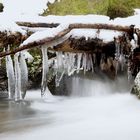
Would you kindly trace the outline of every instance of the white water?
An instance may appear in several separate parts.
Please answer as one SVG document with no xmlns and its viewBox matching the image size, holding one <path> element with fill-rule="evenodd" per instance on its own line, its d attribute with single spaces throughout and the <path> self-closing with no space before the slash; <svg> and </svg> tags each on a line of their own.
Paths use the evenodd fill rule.
<svg viewBox="0 0 140 140">
<path fill-rule="evenodd" d="M 6 118 L 2 121 L 0 121 L 0 128 L 1 132 L 0 137 L 1 140 L 26 140 L 36 140 L 40 139 L 57 140 L 95 140 L 139 140 L 140 138 L 139 132 L 140 128 L 140 101 L 136 97 L 129 94 L 123 87 L 126 87 L 125 80 L 120 79 L 114 83 L 108 82 L 106 80 L 102 82 L 78 77 L 74 77 L 72 80 L 72 84 L 67 83 L 70 87 L 71 97 L 54 97 L 55 100 L 47 101 L 43 101 L 40 97 L 40 91 L 36 91 L 28 92 L 26 99 L 28 101 L 32 104 L 28 105 L 23 105 L 17 104 L 14 112 L 14 106 L 10 109 Z"/>
</svg>

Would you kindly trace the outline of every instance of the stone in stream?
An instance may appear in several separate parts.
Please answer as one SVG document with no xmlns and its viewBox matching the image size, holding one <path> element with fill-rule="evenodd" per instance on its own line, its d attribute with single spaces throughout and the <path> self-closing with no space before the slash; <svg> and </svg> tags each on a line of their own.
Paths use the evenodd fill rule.
<svg viewBox="0 0 140 140">
<path fill-rule="evenodd" d="M 134 85 L 131 91 L 131 93 L 137 95 L 139 99 L 140 97 L 140 72 L 139 72 L 136 77 L 134 81 Z"/>
</svg>

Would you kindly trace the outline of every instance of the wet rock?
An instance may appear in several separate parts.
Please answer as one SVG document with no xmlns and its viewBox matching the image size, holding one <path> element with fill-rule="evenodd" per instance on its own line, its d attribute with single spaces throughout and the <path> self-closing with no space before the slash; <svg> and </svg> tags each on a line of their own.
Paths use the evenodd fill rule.
<svg viewBox="0 0 140 140">
<path fill-rule="evenodd" d="M 140 72 L 139 72 L 136 77 L 134 83 L 134 85 L 131 91 L 131 93 L 136 95 L 136 97 L 137 95 L 139 99 L 140 97 Z"/>
</svg>

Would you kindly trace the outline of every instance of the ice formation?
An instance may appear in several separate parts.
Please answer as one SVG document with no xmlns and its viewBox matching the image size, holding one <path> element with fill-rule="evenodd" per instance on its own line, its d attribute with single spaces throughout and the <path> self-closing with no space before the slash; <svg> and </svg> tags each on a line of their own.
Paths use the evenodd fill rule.
<svg viewBox="0 0 140 140">
<path fill-rule="evenodd" d="M 57 72 L 56 73 L 56 84 L 58 87 L 63 75 L 66 74 L 69 76 L 73 75 L 75 72 L 78 73 L 79 73 L 80 70 L 83 70 L 85 74 L 88 71 L 92 71 L 93 73 L 94 69 L 94 61 L 95 61 L 93 56 L 92 54 L 82 53 L 77 53 L 65 52 L 61 53 L 63 52 L 57 52 L 56 55 L 57 55 L 56 60 L 56 67 L 55 67 Z"/>
<path fill-rule="evenodd" d="M 14 99 L 15 95 L 15 76 L 13 64 L 13 61 L 10 55 L 8 56 L 6 56 L 6 66 L 8 81 L 8 92 L 9 96 L 8 94 L 9 98 L 10 99 Z"/>
<path fill-rule="evenodd" d="M 21 73 L 20 68 L 19 57 L 19 53 L 18 53 L 14 55 L 14 62 L 15 66 L 14 64 L 15 70 L 15 101 L 22 100 L 21 89 Z"/>
<path fill-rule="evenodd" d="M 47 51 L 47 47 L 44 46 L 43 45 L 41 49 L 42 53 L 42 76 L 41 89 L 41 96 L 45 96 L 45 92 L 47 87 L 47 80 L 48 68 L 49 70 L 48 65 L 48 58 Z"/>
<path fill-rule="evenodd" d="M 18 53 L 14 55 L 14 59 L 12 59 L 10 55 L 9 55 L 5 57 L 6 61 L 6 68 L 8 80 L 8 87 L 9 99 L 15 99 L 13 100 L 18 101 L 24 99 L 26 92 L 28 84 L 28 70 L 26 62 L 24 53 L 23 52 L 19 52 L 21 53 Z M 14 60 L 14 65 L 13 63 Z"/>
<path fill-rule="evenodd" d="M 21 82 L 21 93 L 23 100 L 26 94 L 28 83 L 28 70 L 26 62 L 24 53 L 21 52 L 19 58 L 20 67 L 20 71 L 21 79 L 20 78 Z"/>
</svg>

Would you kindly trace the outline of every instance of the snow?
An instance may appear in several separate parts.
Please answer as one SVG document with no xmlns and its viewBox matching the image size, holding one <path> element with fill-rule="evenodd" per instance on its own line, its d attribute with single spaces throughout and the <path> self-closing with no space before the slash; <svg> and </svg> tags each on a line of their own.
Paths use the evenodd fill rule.
<svg viewBox="0 0 140 140">
<path fill-rule="evenodd" d="M 61 25 L 56 28 L 51 29 L 49 28 L 44 29 L 46 30 L 36 32 L 36 33 L 29 37 L 22 45 L 25 45 L 32 42 L 37 41 L 51 37 L 53 37 L 57 35 L 60 31 L 62 31 L 67 28 L 71 24 L 76 24 L 80 23 L 85 24 L 109 24 L 116 25 L 129 26 L 133 24 L 137 27 L 139 28 L 140 26 L 140 20 L 139 22 L 140 14 L 132 16 L 125 18 L 117 18 L 113 20 L 109 20 L 109 17 L 100 15 L 80 15 L 76 16 L 71 15 L 63 16 L 57 16 L 51 15 L 46 17 L 35 16 L 35 18 L 31 17 L 28 21 L 36 23 L 38 22 L 51 24 L 52 23 L 58 23 Z M 107 42 L 110 41 L 112 41 L 114 37 L 117 37 L 121 35 L 121 32 L 113 31 L 101 30 L 99 34 L 97 34 L 97 30 L 85 29 L 79 29 L 75 30 L 72 30 L 69 35 L 71 35 L 74 37 L 79 37 L 84 36 L 87 38 L 93 38 L 98 36 L 100 38 Z M 25 19 L 21 17 L 20 21 L 26 21 L 27 19 L 27 18 Z M 38 21 L 37 18 L 38 17 Z"/>
<path fill-rule="evenodd" d="M 70 37 L 71 36 L 75 38 L 86 37 L 86 39 L 91 38 L 97 38 L 95 37 L 102 39 L 106 42 L 112 41 L 115 38 L 113 37 L 117 37 L 123 34 L 121 33 L 123 32 L 111 31 L 101 30 L 98 36 L 98 33 L 97 35 L 98 30 L 94 29 L 74 29 L 68 33 L 66 38 Z M 47 28 L 47 29 L 43 31 L 39 31 L 30 36 L 30 37 L 21 44 L 21 46 L 26 45 L 29 43 L 31 43 L 35 41 L 39 41 L 47 38 L 51 38 L 55 37 L 58 33 L 63 31 L 63 30 L 68 28 L 68 25 L 66 24 L 62 24 L 64 25 L 61 25 L 56 28 L 50 29 L 52 28 Z M 60 42 L 58 42 L 58 44 L 56 43 L 57 46 Z"/>
<path fill-rule="evenodd" d="M 98 30 L 96 29 L 75 29 L 71 31 L 70 34 L 71 34 L 73 38 L 78 38 L 84 36 L 86 39 L 91 38 L 97 38 L 95 37 L 102 39 L 106 42 L 108 42 L 114 39 L 114 37 L 117 37 L 122 35 L 122 33 L 117 31 L 104 30 L 100 30 L 98 35 Z"/>
<path fill-rule="evenodd" d="M 16 15 L 34 15 L 39 14 L 43 12 L 43 9 L 47 9 L 47 4 L 48 2 L 52 3 L 56 0 L 2 0 L 2 2 L 4 5 L 4 12 L 11 15 L 15 16 Z"/>
<path fill-rule="evenodd" d="M 4 8 L 4 12 L 0 14 L 0 31 L 9 31 L 15 33 L 13 32 L 18 32 L 25 33 L 25 31 L 21 29 L 18 25 L 15 24 L 16 20 L 21 18 L 24 14 L 25 17 L 33 18 L 31 17 L 33 16 L 34 19 L 34 16 L 32 15 L 36 15 L 41 14 L 43 11 L 43 9 L 47 9 L 47 4 L 48 2 L 52 3 L 56 0 L 1 0 L 2 4 L 3 2 Z M 31 6 L 27 6 L 27 4 L 29 5 Z"/>
<path fill-rule="evenodd" d="M 136 15 L 140 15 L 140 9 L 134 9 L 135 11 L 134 15 L 135 14 Z"/>
<path fill-rule="evenodd" d="M 139 21 L 140 17 L 140 14 L 137 14 L 139 15 L 130 16 L 126 18 L 117 18 L 113 20 L 115 21 L 112 21 L 113 24 L 118 25 L 126 26 L 135 25 L 136 28 L 140 28 L 140 19 Z"/>
<path fill-rule="evenodd" d="M 48 38 L 52 38 L 58 34 L 58 33 L 67 28 L 68 28 L 68 25 L 64 24 L 66 25 L 60 25 L 56 28 L 51 29 L 53 28 L 45 28 L 47 29 L 43 31 L 39 31 L 35 33 L 28 38 L 26 38 L 28 39 L 24 41 L 21 46 L 24 45 L 26 45 L 31 42 L 37 41 Z"/>
<path fill-rule="evenodd" d="M 136 25 L 136 27 L 140 27 L 140 19 L 139 21 L 140 15 L 140 9 L 135 9 L 135 14 L 136 15 L 125 18 L 117 18 L 113 20 L 111 20 L 110 22 L 109 17 L 101 15 L 81 15 L 75 16 L 77 15 L 58 16 L 52 15 L 45 17 L 39 16 L 43 11 L 43 9 L 47 9 L 47 4 L 48 2 L 53 3 L 55 0 L 11 0 L 2 0 L 2 2 L 4 5 L 4 10 L 3 14 L 0 14 L 0 24 L 0 31 L 6 30 L 14 32 L 17 31 L 22 32 L 24 31 L 13 22 L 20 21 L 30 22 L 39 23 L 37 22 L 44 23 L 59 23 L 63 25 L 65 24 L 80 23 L 86 24 L 95 23 L 111 24 L 118 25 L 122 25 L 126 26 L 126 25 L 130 26 L 132 24 Z M 47 29 L 48 34 L 41 32 L 41 35 L 40 32 L 39 32 L 31 37 L 36 38 L 34 39 L 38 38 L 38 41 L 40 38 L 44 38 L 45 34 L 46 36 L 50 36 L 53 37 L 51 35 L 55 34 L 56 30 L 53 31 L 52 29 Z M 31 6 L 27 6 L 27 4 L 29 5 Z M 31 38 L 30 38 L 31 40 L 33 39 Z M 16 9 L 15 7 L 16 5 Z"/>
<path fill-rule="evenodd" d="M 98 15 L 73 15 L 59 16 L 51 15 L 44 17 L 36 15 L 31 16 L 27 15 L 28 16 L 22 15 L 19 17 L 15 18 L 16 21 L 20 21 L 27 22 L 25 21 L 37 23 L 39 22 L 48 23 L 52 24 L 50 23 L 61 23 L 59 24 L 66 23 L 70 23 L 68 24 L 75 23 L 107 23 L 109 22 L 109 18 L 108 16 Z"/>
<path fill-rule="evenodd" d="M 20 27 L 13 21 L 7 16 L 4 14 L 0 14 L 0 31 L 6 31 L 16 33 L 14 32 L 19 32 L 23 34 L 25 34 L 25 31 L 20 28 L 22 27 Z"/>
<path fill-rule="evenodd" d="M 3 0 L 3 2 L 5 6 L 4 13 L 0 15 L 1 20 L 0 23 L 0 30 L 2 31 L 6 30 L 14 32 L 17 31 L 26 33 L 21 28 L 14 23 L 14 21 L 32 22 L 36 23 L 40 22 L 41 23 L 46 23 L 50 24 L 54 23 L 58 23 L 61 25 L 56 28 L 50 29 L 52 28 L 37 28 L 31 29 L 36 32 L 26 40 L 23 44 L 24 45 L 34 41 L 38 41 L 47 38 L 56 36 L 59 32 L 67 28 L 69 24 L 76 24 L 80 23 L 85 24 L 93 24 L 97 23 L 102 24 L 111 24 L 116 25 L 129 26 L 133 24 L 136 26 L 134 27 L 140 27 L 140 22 L 139 17 L 140 19 L 140 14 L 139 9 L 135 9 L 135 14 L 136 15 L 125 18 L 117 18 L 113 20 L 109 20 L 109 17 L 101 15 L 76 15 L 58 16 L 52 15 L 44 17 L 38 15 L 40 9 L 47 8 L 42 6 L 46 5 L 47 1 L 41 0 L 36 1 L 30 0 L 29 1 L 14 0 L 14 3 L 13 0 Z M 90 37 L 94 37 L 98 34 L 96 34 L 96 30 L 91 30 L 87 29 L 89 30 L 75 30 L 71 31 L 71 35 L 75 37 L 77 36 L 78 37 L 85 36 L 86 38 Z M 122 33 L 111 31 L 101 31 L 99 35 L 99 38 L 103 39 L 104 41 L 108 41 L 113 40 L 113 36 L 118 36 Z M 27 5 L 27 1 L 28 3 L 30 5 L 34 5 L 31 9 L 29 5 L 28 7 Z M 18 5 L 18 7 L 15 12 L 15 5 Z M 50 2 L 54 2 L 54 0 L 50 0 Z M 28 29 L 26 28 L 21 27 L 26 30 Z M 13 17 L 12 14 L 16 14 Z"/>
</svg>

